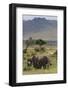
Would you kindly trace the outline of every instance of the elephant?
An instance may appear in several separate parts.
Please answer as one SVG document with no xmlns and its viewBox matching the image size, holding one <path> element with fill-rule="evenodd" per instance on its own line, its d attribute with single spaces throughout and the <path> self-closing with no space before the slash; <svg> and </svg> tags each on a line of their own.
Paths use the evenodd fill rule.
<svg viewBox="0 0 68 90">
<path fill-rule="evenodd" d="M 47 56 L 43 56 L 43 57 L 39 59 L 38 57 L 34 56 L 32 58 L 28 60 L 27 64 L 28 66 L 32 66 L 37 69 L 41 69 L 41 68 L 45 69 L 47 67 L 48 69 L 50 65 L 52 65 L 50 62 L 49 58 Z"/>
</svg>

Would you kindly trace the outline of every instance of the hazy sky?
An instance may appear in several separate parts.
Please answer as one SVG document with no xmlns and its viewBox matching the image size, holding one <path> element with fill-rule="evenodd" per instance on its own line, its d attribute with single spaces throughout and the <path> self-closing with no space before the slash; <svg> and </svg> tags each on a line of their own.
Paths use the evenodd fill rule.
<svg viewBox="0 0 68 90">
<path fill-rule="evenodd" d="M 50 16 L 38 15 L 23 15 L 23 19 L 26 20 L 31 20 L 35 18 L 45 18 L 49 20 L 57 20 L 57 16 Z"/>
</svg>

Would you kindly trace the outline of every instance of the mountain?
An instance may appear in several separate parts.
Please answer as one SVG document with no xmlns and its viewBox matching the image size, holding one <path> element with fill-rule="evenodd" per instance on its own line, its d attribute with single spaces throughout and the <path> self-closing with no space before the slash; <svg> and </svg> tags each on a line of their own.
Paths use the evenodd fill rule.
<svg viewBox="0 0 68 90">
<path fill-rule="evenodd" d="M 49 40 L 57 40 L 57 21 L 55 20 L 48 20 L 45 18 L 35 18 L 31 20 L 26 20 L 28 21 L 24 20 L 23 21 L 23 27 L 24 39 L 29 39 L 27 38 L 31 37 L 35 39 L 42 38 L 40 39 Z"/>
</svg>

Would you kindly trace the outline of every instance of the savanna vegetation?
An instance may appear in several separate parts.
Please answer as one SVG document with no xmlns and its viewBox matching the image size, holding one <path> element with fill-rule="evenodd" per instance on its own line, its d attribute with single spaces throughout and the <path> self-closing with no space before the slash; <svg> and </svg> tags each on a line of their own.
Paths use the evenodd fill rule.
<svg viewBox="0 0 68 90">
<path fill-rule="evenodd" d="M 57 73 L 57 47 L 54 45 L 49 45 L 48 46 L 47 41 L 41 39 L 33 40 L 31 36 L 28 41 L 27 39 L 25 42 L 25 47 L 23 51 L 23 66 L 22 71 L 24 75 L 35 74 L 48 74 Z"/>
</svg>

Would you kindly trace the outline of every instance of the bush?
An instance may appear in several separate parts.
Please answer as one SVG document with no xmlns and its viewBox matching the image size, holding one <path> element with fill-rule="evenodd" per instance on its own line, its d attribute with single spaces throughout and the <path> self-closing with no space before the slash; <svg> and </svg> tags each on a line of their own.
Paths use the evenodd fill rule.
<svg viewBox="0 0 68 90">
<path fill-rule="evenodd" d="M 26 53 L 27 51 L 27 49 L 25 49 L 24 48 L 23 53 Z"/>
<path fill-rule="evenodd" d="M 40 50 L 37 46 L 35 49 L 36 52 L 39 52 Z"/>
<path fill-rule="evenodd" d="M 33 56 L 34 56 L 37 54 L 35 53 L 30 54 Z"/>
<path fill-rule="evenodd" d="M 27 57 L 23 56 L 23 59 L 26 60 L 26 58 Z"/>
<path fill-rule="evenodd" d="M 42 47 L 39 49 L 44 52 L 46 50 L 44 49 L 46 48 Z"/>
<path fill-rule="evenodd" d="M 26 66 L 25 68 L 23 68 L 24 71 L 28 71 L 27 70 Z"/>
</svg>

